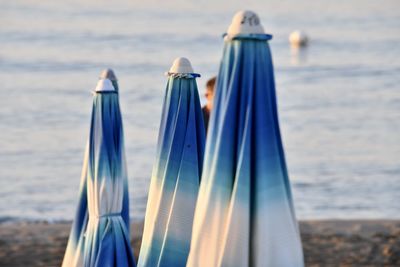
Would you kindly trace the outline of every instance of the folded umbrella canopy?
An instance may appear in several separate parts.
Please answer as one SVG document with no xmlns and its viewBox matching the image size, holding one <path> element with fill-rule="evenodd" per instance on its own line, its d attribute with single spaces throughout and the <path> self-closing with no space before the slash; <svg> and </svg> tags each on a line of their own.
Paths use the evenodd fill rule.
<svg viewBox="0 0 400 267">
<path fill-rule="evenodd" d="M 156 157 L 149 192 L 142 243 L 138 262 L 138 266 L 147 267 L 175 267 L 186 266 L 187 257 L 189 252 L 193 215 L 199 187 L 202 168 L 205 137 L 205 130 L 196 82 L 195 78 L 200 76 L 193 72 L 190 62 L 185 58 L 177 58 L 168 73 L 168 81 L 163 106 Z"/>
<path fill-rule="evenodd" d="M 90 132 L 84 160 L 77 214 L 73 223 L 62 267 L 91 267 L 136 266 L 130 246 L 129 221 L 129 204 L 127 184 L 127 175 L 123 135 L 122 120 L 119 105 L 118 95 L 109 79 L 100 79 L 95 90 L 94 96 Z"/>
<path fill-rule="evenodd" d="M 270 51 L 267 41 L 271 39 L 271 35 L 265 34 L 257 15 L 249 11 L 241 11 L 235 15 L 226 35 L 222 60 L 218 76 L 213 110 L 211 116 L 205 153 L 203 172 L 195 213 L 191 246 L 187 267 L 214 267 L 218 266 L 237 267 L 251 266 L 256 267 L 294 267 L 303 266 L 303 256 L 299 232 L 295 214 L 278 122 L 277 108 L 273 69 Z"/>
</svg>

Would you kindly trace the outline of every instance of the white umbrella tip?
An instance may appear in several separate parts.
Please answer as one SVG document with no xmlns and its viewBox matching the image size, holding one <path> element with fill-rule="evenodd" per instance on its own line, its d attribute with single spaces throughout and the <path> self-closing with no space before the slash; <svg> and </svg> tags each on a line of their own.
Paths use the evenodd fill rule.
<svg viewBox="0 0 400 267">
<path fill-rule="evenodd" d="M 100 79 L 97 84 L 96 89 L 95 87 L 95 92 L 104 92 L 115 91 L 115 89 L 112 84 L 111 80 L 107 79 Z"/>
<path fill-rule="evenodd" d="M 101 72 L 100 79 L 108 79 L 112 81 L 117 81 L 117 79 L 115 74 L 113 70 L 108 68 L 109 69 L 105 69 Z"/>
<path fill-rule="evenodd" d="M 194 73 L 194 71 L 190 62 L 187 58 L 183 57 L 180 57 L 175 59 L 169 71 L 169 73 L 174 73 L 172 74 L 181 73 Z"/>
<path fill-rule="evenodd" d="M 254 12 L 253 11 L 243 10 L 245 11 L 240 11 L 235 14 L 232 20 L 231 24 L 228 29 L 227 34 L 231 36 L 241 34 L 265 34 L 264 29 L 262 25 L 261 24 L 259 16 Z"/>
<path fill-rule="evenodd" d="M 309 40 L 308 37 L 303 31 L 297 30 L 298 31 L 293 31 L 289 36 L 289 41 L 292 46 L 297 47 L 302 47 L 307 45 Z"/>
</svg>

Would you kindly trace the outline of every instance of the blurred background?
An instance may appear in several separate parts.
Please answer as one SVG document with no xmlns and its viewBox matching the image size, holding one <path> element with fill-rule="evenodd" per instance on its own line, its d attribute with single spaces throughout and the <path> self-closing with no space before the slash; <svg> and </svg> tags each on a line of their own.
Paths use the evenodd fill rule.
<svg viewBox="0 0 400 267">
<path fill-rule="evenodd" d="M 266 31 L 274 36 L 270 43 L 274 59 L 280 121 L 297 214 L 300 219 L 400 218 L 400 1 L 340 0 L 336 1 L 318 0 L 302 1 L 288 0 L 211 2 L 202 0 L 192 1 L 77 1 L 27 1 L 1 1 L 0 17 L 0 222 L 34 220 L 59 221 L 72 220 L 76 207 L 84 149 L 88 134 L 92 101 L 92 93 L 102 69 L 112 67 L 119 79 L 130 187 L 131 215 L 134 220 L 143 220 L 156 145 L 162 102 L 167 80 L 164 73 L 176 57 L 185 56 L 191 60 L 195 71 L 202 74 L 197 83 L 204 104 L 205 81 L 217 74 L 223 46 L 222 35 L 226 30 L 235 12 L 242 9 L 249 9 L 257 12 Z M 301 49 L 291 49 L 288 39 L 289 33 L 298 29 L 304 31 L 310 39 L 309 45 Z"/>
</svg>

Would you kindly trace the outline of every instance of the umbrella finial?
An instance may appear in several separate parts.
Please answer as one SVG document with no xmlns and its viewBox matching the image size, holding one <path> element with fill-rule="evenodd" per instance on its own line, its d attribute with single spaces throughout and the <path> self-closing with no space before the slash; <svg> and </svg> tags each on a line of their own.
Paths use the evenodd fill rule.
<svg viewBox="0 0 400 267">
<path fill-rule="evenodd" d="M 235 14 L 232 20 L 232 22 L 228 29 L 227 34 L 230 36 L 232 36 L 240 34 L 265 34 L 264 29 L 262 25 L 261 24 L 259 17 L 256 13 L 252 11 L 244 10 L 245 11 L 240 11 Z"/>
<path fill-rule="evenodd" d="M 108 79 L 112 82 L 113 88 L 114 86 L 115 91 L 119 91 L 118 81 L 116 76 L 113 70 L 109 68 L 105 69 L 104 69 L 100 75 L 100 79 Z"/>
<path fill-rule="evenodd" d="M 194 73 L 194 71 L 190 62 L 187 58 L 183 57 L 180 57 L 175 59 L 173 63 L 168 72 L 164 73 L 168 76 L 183 78 L 195 78 L 200 77 L 200 74 L 196 73 Z"/>
<path fill-rule="evenodd" d="M 298 30 L 293 32 L 292 32 L 289 37 L 289 41 L 292 47 L 302 47 L 307 46 L 309 39 L 308 41 L 308 36 L 302 31 Z"/>
<path fill-rule="evenodd" d="M 112 80 L 106 79 L 100 79 L 97 84 L 96 89 L 95 87 L 95 92 L 110 92 L 115 91 L 115 89 L 111 81 Z"/>
<path fill-rule="evenodd" d="M 111 81 L 117 81 L 116 75 L 115 74 L 113 70 L 108 68 L 106 69 L 105 69 L 101 72 L 100 79 L 109 79 Z"/>
<path fill-rule="evenodd" d="M 180 57 L 175 59 L 169 71 L 169 73 L 193 73 L 194 71 L 190 62 L 187 58 L 183 57 Z"/>
</svg>

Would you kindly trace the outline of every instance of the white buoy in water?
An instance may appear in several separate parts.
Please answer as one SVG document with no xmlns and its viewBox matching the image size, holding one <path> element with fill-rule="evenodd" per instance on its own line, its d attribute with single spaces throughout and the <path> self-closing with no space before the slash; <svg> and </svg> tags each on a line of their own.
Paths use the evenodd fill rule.
<svg viewBox="0 0 400 267">
<path fill-rule="evenodd" d="M 302 47 L 307 46 L 309 40 L 307 36 L 304 32 L 298 30 L 293 32 L 292 32 L 289 37 L 289 39 L 291 46 L 298 47 Z"/>
</svg>

